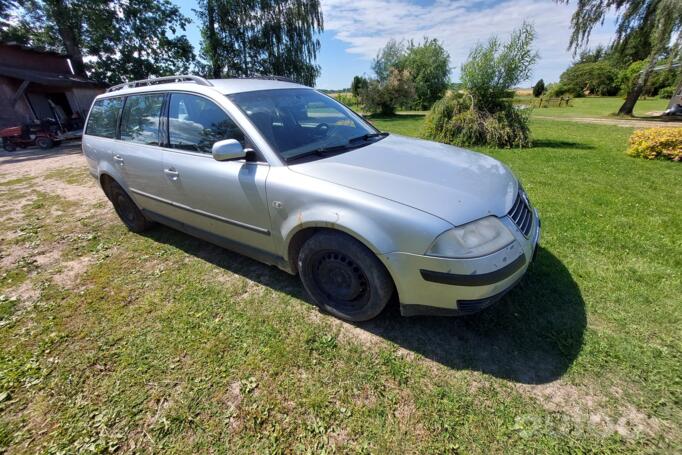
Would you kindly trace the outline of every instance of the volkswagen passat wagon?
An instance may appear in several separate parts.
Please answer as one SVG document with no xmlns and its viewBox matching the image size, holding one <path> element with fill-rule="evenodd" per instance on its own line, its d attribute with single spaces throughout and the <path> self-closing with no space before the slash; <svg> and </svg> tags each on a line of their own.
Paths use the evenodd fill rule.
<svg viewBox="0 0 682 455">
<path fill-rule="evenodd" d="M 176 76 L 118 85 L 96 98 L 89 114 L 82 145 L 90 169 L 122 221 L 133 232 L 142 232 L 156 221 L 298 275 L 315 304 L 337 317 L 354 321 L 370 320 L 381 312 L 395 294 L 403 315 L 432 314 L 469 314 L 487 307 L 520 280 L 532 259 L 540 234 L 540 220 L 519 182 L 505 165 L 485 155 L 447 145 L 381 132 L 350 109 L 314 89 L 275 78 L 208 80 L 193 76 Z"/>
</svg>

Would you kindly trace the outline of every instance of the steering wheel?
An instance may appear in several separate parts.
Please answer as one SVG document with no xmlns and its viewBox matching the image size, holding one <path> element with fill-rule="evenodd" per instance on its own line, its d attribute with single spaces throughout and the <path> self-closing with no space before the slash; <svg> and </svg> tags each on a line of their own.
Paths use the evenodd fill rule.
<svg viewBox="0 0 682 455">
<path fill-rule="evenodd" d="M 328 133 L 330 128 L 328 124 L 322 122 L 317 125 L 314 129 L 314 135 L 318 137 L 323 137 L 327 136 Z"/>
</svg>

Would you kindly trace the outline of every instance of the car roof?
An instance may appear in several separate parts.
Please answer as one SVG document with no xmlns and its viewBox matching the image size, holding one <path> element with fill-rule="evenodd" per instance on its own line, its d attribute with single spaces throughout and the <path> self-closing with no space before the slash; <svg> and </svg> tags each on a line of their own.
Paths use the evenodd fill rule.
<svg viewBox="0 0 682 455">
<path fill-rule="evenodd" d="M 212 91 L 216 91 L 224 95 L 246 92 L 264 90 L 297 88 L 304 89 L 311 89 L 311 88 L 297 83 L 263 78 L 235 78 L 231 79 L 214 79 L 208 80 L 209 85 L 203 85 L 190 81 L 162 83 L 153 84 L 134 87 L 125 87 L 101 94 L 96 98 L 104 98 L 113 97 L 137 93 L 154 92 L 170 90 L 176 90 L 191 91 L 199 93 L 206 93 Z"/>
</svg>

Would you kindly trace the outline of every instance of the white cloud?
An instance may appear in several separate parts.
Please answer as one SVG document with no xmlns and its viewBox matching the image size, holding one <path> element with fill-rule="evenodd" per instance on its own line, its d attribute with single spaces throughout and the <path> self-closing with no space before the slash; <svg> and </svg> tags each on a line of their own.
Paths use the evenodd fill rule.
<svg viewBox="0 0 682 455">
<path fill-rule="evenodd" d="M 348 46 L 347 51 L 370 61 L 390 38 L 420 40 L 425 36 L 439 39 L 450 53 L 454 79 L 458 76 L 460 64 L 465 61 L 469 51 L 475 43 L 486 40 L 490 36 L 496 34 L 503 38 L 525 20 L 532 22 L 538 31 L 537 48 L 542 59 L 536 68 L 534 78 L 542 77 L 549 81 L 557 80 L 560 74 L 572 60 L 572 53 L 567 50 L 570 34 L 570 19 L 575 5 L 558 4 L 551 0 L 503 0 L 495 2 L 488 0 L 436 0 L 430 5 L 419 5 L 407 0 L 323 0 L 325 30 Z M 608 19 L 606 30 L 598 29 L 593 33 L 590 45 L 607 44 L 611 38 L 613 21 Z"/>
</svg>

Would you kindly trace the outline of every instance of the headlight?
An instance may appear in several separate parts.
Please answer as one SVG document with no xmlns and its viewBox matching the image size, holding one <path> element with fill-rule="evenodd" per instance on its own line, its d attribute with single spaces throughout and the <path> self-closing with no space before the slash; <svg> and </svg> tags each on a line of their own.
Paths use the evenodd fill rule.
<svg viewBox="0 0 682 455">
<path fill-rule="evenodd" d="M 432 256 L 455 258 L 470 258 L 484 256 L 500 250 L 513 242 L 514 238 L 512 234 L 496 216 L 490 216 L 447 231 L 438 236 L 425 254 Z"/>
</svg>

